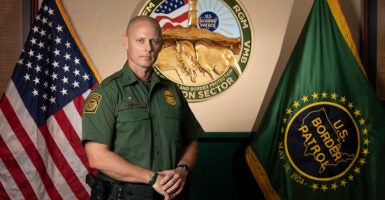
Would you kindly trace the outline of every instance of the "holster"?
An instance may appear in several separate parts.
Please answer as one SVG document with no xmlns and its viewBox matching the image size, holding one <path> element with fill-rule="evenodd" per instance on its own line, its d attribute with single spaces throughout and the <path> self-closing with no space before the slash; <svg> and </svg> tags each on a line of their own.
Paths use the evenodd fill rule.
<svg viewBox="0 0 385 200">
<path fill-rule="evenodd" d="M 105 200 L 108 198 L 110 190 L 110 183 L 94 176 L 92 173 L 89 173 L 86 177 L 86 183 L 90 186 L 91 190 L 91 200 Z"/>
</svg>

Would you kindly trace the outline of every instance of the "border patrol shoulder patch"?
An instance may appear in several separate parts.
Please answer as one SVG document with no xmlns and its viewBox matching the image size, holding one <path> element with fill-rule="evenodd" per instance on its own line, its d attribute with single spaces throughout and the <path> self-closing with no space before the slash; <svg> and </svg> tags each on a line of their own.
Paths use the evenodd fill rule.
<svg viewBox="0 0 385 200">
<path fill-rule="evenodd" d="M 87 114 L 95 114 L 100 104 L 102 97 L 100 94 L 96 93 L 92 93 L 87 99 L 87 101 L 85 105 L 84 113 Z"/>
</svg>

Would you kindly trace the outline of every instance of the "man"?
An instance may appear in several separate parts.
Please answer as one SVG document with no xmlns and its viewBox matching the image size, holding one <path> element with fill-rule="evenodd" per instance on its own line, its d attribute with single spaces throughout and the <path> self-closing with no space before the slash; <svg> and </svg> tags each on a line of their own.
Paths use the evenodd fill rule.
<svg viewBox="0 0 385 200">
<path fill-rule="evenodd" d="M 198 146 L 197 140 L 203 132 L 201 125 L 197 121 L 178 87 L 170 81 L 163 79 L 153 72 L 153 65 L 162 47 L 161 29 L 157 21 L 148 16 L 137 16 L 130 20 L 126 34 L 122 40 L 127 53 L 127 61 L 122 69 L 104 80 L 88 97 L 83 110 L 83 142 L 90 166 L 98 170 L 99 174 L 96 182 L 92 187 L 91 198 L 126 199 L 188 199 L 188 178 L 190 171 L 194 166 L 197 158 Z"/>
</svg>

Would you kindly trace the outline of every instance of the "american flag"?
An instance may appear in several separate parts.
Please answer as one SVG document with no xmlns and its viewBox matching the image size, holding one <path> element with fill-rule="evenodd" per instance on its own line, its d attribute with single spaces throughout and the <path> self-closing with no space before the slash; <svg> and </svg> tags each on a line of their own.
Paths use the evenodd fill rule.
<svg viewBox="0 0 385 200">
<path fill-rule="evenodd" d="M 19 59 L 16 64 L 12 77 L 0 102 L 0 199 L 89 199 L 90 190 L 85 181 L 86 174 L 90 171 L 85 153 L 81 143 L 81 116 L 82 104 L 92 88 L 96 87 L 100 80 L 78 39 L 59 0 L 44 0 L 36 18 L 36 22 L 32 28 Z"/>
<path fill-rule="evenodd" d="M 155 18 L 159 23 L 162 28 L 163 29 L 174 28 L 187 27 L 188 23 L 188 15 L 189 9 L 188 4 L 188 0 L 167 0 L 163 2 L 162 2 L 155 11 L 151 15 L 151 17 Z"/>
</svg>

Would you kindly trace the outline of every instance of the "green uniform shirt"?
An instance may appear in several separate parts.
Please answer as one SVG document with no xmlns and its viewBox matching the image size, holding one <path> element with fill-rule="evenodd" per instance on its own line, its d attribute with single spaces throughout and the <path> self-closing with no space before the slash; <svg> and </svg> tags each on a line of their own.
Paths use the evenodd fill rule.
<svg viewBox="0 0 385 200">
<path fill-rule="evenodd" d="M 183 146 L 199 138 L 204 131 L 190 109 L 188 104 L 178 87 L 172 82 L 161 78 L 153 72 L 150 83 L 144 83 L 139 81 L 126 62 L 122 70 L 119 71 L 107 78 L 88 96 L 84 106 L 82 119 L 83 125 L 82 139 L 85 141 L 90 140 L 108 145 L 112 151 L 118 154 L 129 162 L 154 171 L 159 171 L 175 168 L 181 156 Z"/>
</svg>

